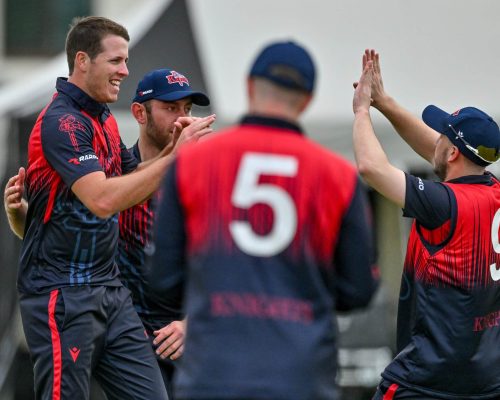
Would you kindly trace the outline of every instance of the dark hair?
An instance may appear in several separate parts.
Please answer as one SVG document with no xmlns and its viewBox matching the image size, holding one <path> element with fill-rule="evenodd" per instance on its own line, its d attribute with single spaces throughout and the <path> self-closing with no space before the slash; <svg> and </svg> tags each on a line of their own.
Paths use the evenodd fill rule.
<svg viewBox="0 0 500 400">
<path fill-rule="evenodd" d="M 102 39 L 108 35 L 114 35 L 122 37 L 128 42 L 130 39 L 128 32 L 125 27 L 109 19 L 102 17 L 91 16 L 89 17 L 78 17 L 74 19 L 72 23 L 66 39 L 66 51 L 69 70 L 69 75 L 73 74 L 75 57 L 78 51 L 82 51 L 88 54 L 92 61 L 102 50 Z"/>
</svg>

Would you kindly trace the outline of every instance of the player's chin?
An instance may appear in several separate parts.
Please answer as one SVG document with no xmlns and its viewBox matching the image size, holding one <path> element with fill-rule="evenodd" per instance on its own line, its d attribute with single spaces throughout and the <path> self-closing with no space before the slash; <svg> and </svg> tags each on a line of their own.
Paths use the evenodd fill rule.
<svg viewBox="0 0 500 400">
<path fill-rule="evenodd" d="M 113 103 L 117 101 L 118 99 L 118 94 L 110 93 L 109 93 L 105 102 L 108 103 Z"/>
</svg>

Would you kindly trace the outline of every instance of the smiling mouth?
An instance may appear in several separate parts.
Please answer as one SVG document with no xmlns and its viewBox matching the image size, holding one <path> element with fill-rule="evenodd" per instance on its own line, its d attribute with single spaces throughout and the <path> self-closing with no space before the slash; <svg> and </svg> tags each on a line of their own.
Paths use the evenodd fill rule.
<svg viewBox="0 0 500 400">
<path fill-rule="evenodd" d="M 119 89 L 120 87 L 121 81 L 119 80 L 110 80 L 111 85 Z"/>
</svg>

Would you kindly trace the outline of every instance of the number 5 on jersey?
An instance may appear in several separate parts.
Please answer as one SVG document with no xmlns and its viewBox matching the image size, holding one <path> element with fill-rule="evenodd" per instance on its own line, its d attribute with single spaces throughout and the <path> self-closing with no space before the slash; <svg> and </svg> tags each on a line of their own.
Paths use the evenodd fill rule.
<svg viewBox="0 0 500 400">
<path fill-rule="evenodd" d="M 258 203 L 266 204 L 272 209 L 274 216 L 273 225 L 269 233 L 265 235 L 259 235 L 253 229 L 250 221 L 232 221 L 228 226 L 233 239 L 240 250 L 252 256 L 269 257 L 276 255 L 288 247 L 296 234 L 297 226 L 297 212 L 295 204 L 289 193 L 278 185 L 270 183 L 259 183 L 259 177 L 263 175 L 287 177 L 296 177 L 298 169 L 298 160 L 292 156 L 257 153 L 245 153 L 241 160 L 234 187 L 231 200 L 233 205 L 240 208 L 247 209 Z"/>
</svg>

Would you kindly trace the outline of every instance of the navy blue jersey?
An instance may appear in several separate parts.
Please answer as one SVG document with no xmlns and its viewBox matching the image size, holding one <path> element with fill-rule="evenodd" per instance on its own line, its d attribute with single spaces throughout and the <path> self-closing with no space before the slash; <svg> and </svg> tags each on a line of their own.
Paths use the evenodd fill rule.
<svg viewBox="0 0 500 400">
<path fill-rule="evenodd" d="M 398 355 L 382 374 L 385 379 L 434 398 L 453 399 L 500 399 L 500 351 L 497 345 L 500 340 L 500 274 L 497 265 L 500 260 L 499 230 L 500 224 L 500 184 L 490 173 L 480 176 L 466 176 L 443 184 L 407 176 L 407 193 L 404 212 L 406 216 L 416 217 L 410 236 L 402 281 L 398 313 Z M 440 225 L 431 229 L 426 228 L 421 221 L 430 227 L 433 217 L 441 221 Z"/>
<path fill-rule="evenodd" d="M 148 270 L 144 256 L 152 251 L 153 243 L 152 238 L 156 204 L 158 199 L 158 192 L 147 201 L 120 212 L 119 221 L 120 228 L 118 252 L 116 261 L 120 270 L 120 276 L 123 283 L 131 292 L 134 306 L 149 334 L 175 320 L 183 319 L 180 309 L 180 296 L 176 299 L 172 297 L 168 298 L 156 297 L 149 291 L 147 282 Z M 137 161 L 142 162 L 137 142 L 129 151 Z"/>
<path fill-rule="evenodd" d="M 179 398 L 235 398 L 304 400 L 336 399 L 336 344 L 335 309 L 347 310 L 366 305 L 376 288 L 376 279 L 372 276 L 373 248 L 365 194 L 355 170 L 349 163 L 304 137 L 298 127 L 285 121 L 248 116 L 240 126 L 231 128 L 195 145 L 182 150 L 176 162 L 168 171 L 158 212 L 156 246 L 150 283 L 166 297 L 183 290 L 188 321 L 185 350 L 176 377 L 176 393 Z"/>
<path fill-rule="evenodd" d="M 20 291 L 26 293 L 46 292 L 58 287 L 78 285 L 120 285 L 115 259 L 118 240 L 118 214 L 104 220 L 92 214 L 74 194 L 71 189 L 72 184 L 84 175 L 97 171 L 104 171 L 107 177 L 119 176 L 136 168 L 137 162 L 128 152 L 120 138 L 117 125 L 107 106 L 96 102 L 84 92 L 63 78 L 58 78 L 56 86 L 57 92 L 39 116 L 30 136 L 28 150 L 28 162 L 26 182 L 29 206 L 20 263 L 18 286 Z"/>
</svg>

